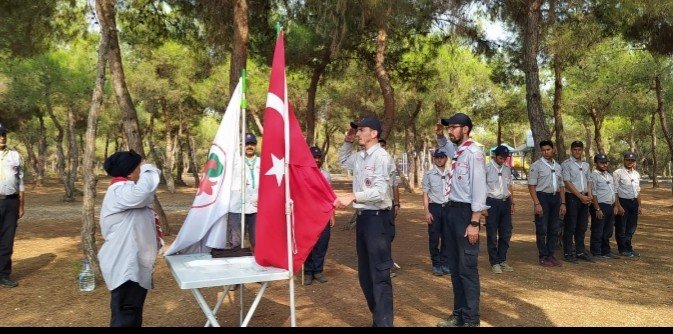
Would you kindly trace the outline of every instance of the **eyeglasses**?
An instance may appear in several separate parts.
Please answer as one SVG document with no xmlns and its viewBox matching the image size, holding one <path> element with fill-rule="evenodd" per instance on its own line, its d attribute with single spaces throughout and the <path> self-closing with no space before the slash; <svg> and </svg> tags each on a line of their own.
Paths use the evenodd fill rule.
<svg viewBox="0 0 673 334">
<path fill-rule="evenodd" d="M 460 128 L 466 125 L 450 125 L 446 127 L 450 130 L 453 130 L 455 128 Z"/>
</svg>

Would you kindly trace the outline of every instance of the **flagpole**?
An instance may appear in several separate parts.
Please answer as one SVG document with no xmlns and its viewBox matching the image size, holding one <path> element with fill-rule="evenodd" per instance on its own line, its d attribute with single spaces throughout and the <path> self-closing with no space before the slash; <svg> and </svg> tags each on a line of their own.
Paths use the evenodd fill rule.
<svg viewBox="0 0 673 334">
<path fill-rule="evenodd" d="M 244 164 L 246 163 L 245 159 L 246 123 L 246 117 L 247 101 L 246 97 L 247 87 L 247 77 L 245 68 L 243 68 L 241 74 L 241 78 L 240 78 L 242 87 L 241 98 L 241 127 L 240 125 L 241 133 L 241 154 L 240 158 L 241 174 L 241 231 L 240 235 L 241 241 L 241 250 L 245 247 L 245 221 L 246 191 L 245 168 Z M 243 324 L 243 284 L 239 284 L 239 305 L 240 303 L 239 311 L 239 324 Z"/>
<path fill-rule="evenodd" d="M 283 119 L 284 123 L 284 151 L 285 163 L 284 167 L 285 183 L 286 231 L 287 245 L 288 267 L 290 279 L 289 281 L 291 320 L 291 326 L 296 327 L 295 301 L 294 290 L 294 275 L 293 260 L 292 223 L 293 205 L 290 192 L 290 177 L 289 173 L 290 155 L 290 139 L 289 116 L 288 96 L 286 76 L 284 72 L 284 104 L 284 115 Z M 283 29 L 278 22 L 276 26 L 280 38 L 284 38 Z"/>
</svg>

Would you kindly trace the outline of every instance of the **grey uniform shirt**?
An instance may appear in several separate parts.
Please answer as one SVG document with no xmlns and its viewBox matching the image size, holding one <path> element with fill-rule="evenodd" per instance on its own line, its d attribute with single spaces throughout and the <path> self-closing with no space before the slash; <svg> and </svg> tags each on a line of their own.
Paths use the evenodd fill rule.
<svg viewBox="0 0 673 334">
<path fill-rule="evenodd" d="M 616 187 L 615 192 L 619 198 L 630 199 L 634 199 L 638 197 L 640 190 L 640 176 L 638 172 L 634 169 L 629 171 L 625 168 L 620 168 L 613 172 L 614 183 Z"/>
<path fill-rule="evenodd" d="M 423 177 L 422 182 L 422 191 L 428 194 L 429 202 L 432 203 L 442 204 L 447 202 L 448 198 L 444 192 L 444 185 L 448 176 L 448 169 L 446 168 L 441 172 L 438 167 L 434 165 L 434 167 L 426 172 Z"/>
<path fill-rule="evenodd" d="M 570 157 L 561 164 L 562 170 L 563 181 L 570 181 L 580 193 L 587 193 L 590 186 L 590 177 L 589 175 L 590 171 L 590 167 L 587 162 Z M 565 192 L 571 193 L 567 187 Z"/>
<path fill-rule="evenodd" d="M 487 190 L 485 170 L 485 160 L 483 152 L 475 143 L 471 143 L 456 160 L 455 165 L 455 169 L 452 174 L 451 181 L 451 187 L 449 195 L 449 200 L 458 202 L 471 203 L 472 212 L 484 211 L 490 207 L 486 205 L 486 198 Z"/>
<path fill-rule="evenodd" d="M 509 191 L 508 187 L 512 182 L 512 177 L 511 168 L 505 165 L 499 165 L 492 160 L 486 167 L 486 182 L 488 187 L 488 191 L 487 193 L 488 197 L 499 199 L 505 199 L 511 195 Z"/>
<path fill-rule="evenodd" d="M 392 205 L 392 195 L 390 190 L 389 177 L 390 179 L 389 163 L 390 155 L 377 143 L 368 149 L 353 153 L 353 143 L 344 142 L 339 151 L 339 161 L 342 168 L 348 169 L 353 171 L 353 192 L 357 200 L 352 204 L 355 209 L 373 210 L 390 209 Z"/>
<path fill-rule="evenodd" d="M 13 195 L 18 193 L 24 191 L 24 174 L 22 161 L 18 152 L 7 147 L 4 150 L 0 151 L 0 195 Z"/>
<path fill-rule="evenodd" d="M 320 170 L 323 175 L 330 185 L 332 184 L 331 180 L 331 176 L 330 172 L 326 169 L 324 168 L 320 168 Z"/>
<path fill-rule="evenodd" d="M 612 205 L 615 201 L 615 194 L 613 176 L 608 172 L 602 172 L 595 170 L 590 174 L 592 185 L 592 193 L 597 199 L 598 203 L 603 203 Z"/>
<path fill-rule="evenodd" d="M 554 193 L 559 191 L 560 187 L 564 186 L 562 180 L 562 170 L 561 165 L 554 160 L 548 161 L 542 157 L 531 165 L 528 177 L 528 185 L 535 185 L 537 191 L 548 193 Z M 556 184 L 554 187 L 554 177 L 556 180 Z"/>
</svg>

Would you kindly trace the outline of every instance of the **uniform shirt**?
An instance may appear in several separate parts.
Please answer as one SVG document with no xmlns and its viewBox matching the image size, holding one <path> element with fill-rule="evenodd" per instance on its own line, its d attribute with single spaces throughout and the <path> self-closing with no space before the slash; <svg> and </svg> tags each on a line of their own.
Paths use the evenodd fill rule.
<svg viewBox="0 0 673 334">
<path fill-rule="evenodd" d="M 4 150 L 0 151 L 0 195 L 13 195 L 24 191 L 24 183 L 23 176 L 24 178 L 23 164 L 19 153 L 15 150 L 9 149 L 7 146 Z"/>
<path fill-rule="evenodd" d="M 448 163 L 447 161 L 447 166 L 449 166 L 452 158 L 453 158 L 457 149 L 455 144 L 449 140 L 444 136 L 440 137 L 437 137 L 436 139 L 438 147 L 439 147 L 438 150 L 445 152 L 445 153 L 449 159 Z"/>
<path fill-rule="evenodd" d="M 389 184 L 390 198 L 394 200 L 394 194 L 393 190 L 394 188 L 399 186 L 399 183 L 398 174 L 394 158 L 393 159 L 392 155 L 388 154 L 389 159 L 388 163 L 389 177 Z"/>
<path fill-rule="evenodd" d="M 474 143 L 469 145 L 455 161 L 455 168 L 452 173 L 451 182 L 451 187 L 449 195 L 449 200 L 458 202 L 471 203 L 472 212 L 484 211 L 490 207 L 486 205 L 486 198 L 487 190 L 485 170 L 485 159 L 482 149 Z"/>
<path fill-rule="evenodd" d="M 330 185 L 332 184 L 331 178 L 331 174 L 330 173 L 327 169 L 323 168 L 320 168 L 320 170 L 323 175 Z"/>
<path fill-rule="evenodd" d="M 548 193 L 554 193 L 559 191 L 560 187 L 564 186 L 562 180 L 562 171 L 561 166 L 553 159 L 548 161 L 542 157 L 531 165 L 528 177 L 528 185 L 535 185 L 537 191 Z M 556 178 L 556 186 L 554 189 L 554 178 Z"/>
<path fill-rule="evenodd" d="M 392 199 L 389 182 L 390 175 L 389 166 L 389 162 L 390 156 L 378 143 L 366 150 L 361 150 L 355 154 L 352 150 L 353 143 L 344 142 L 339 151 L 339 160 L 342 168 L 353 170 L 353 189 L 356 199 L 352 206 L 356 209 L 373 210 L 390 209 L 392 205 Z"/>
<path fill-rule="evenodd" d="M 98 254 L 102 274 L 108 289 L 113 290 L 129 280 L 137 282 L 142 288 L 152 289 L 152 273 L 158 251 L 157 242 L 157 235 L 152 204 L 159 181 L 159 170 L 151 164 L 142 164 L 138 182 L 128 181 L 118 182 L 109 186 L 102 203 L 100 214 L 100 227 L 104 242 Z"/>
<path fill-rule="evenodd" d="M 440 171 L 438 167 L 434 165 L 434 167 L 426 172 L 423 177 L 422 182 L 422 188 L 423 192 L 428 194 L 429 202 L 432 203 L 442 204 L 448 202 L 448 198 L 444 192 L 444 184 L 448 175 L 449 170 L 445 167 L 443 171 Z"/>
<path fill-rule="evenodd" d="M 608 172 L 602 172 L 595 170 L 590 174 L 592 185 L 592 194 L 596 196 L 598 203 L 603 203 L 612 205 L 615 201 L 615 190 L 613 176 Z"/>
<path fill-rule="evenodd" d="M 511 168 L 505 165 L 498 165 L 492 158 L 491 161 L 486 167 L 486 180 L 488 188 L 488 192 L 487 193 L 488 197 L 499 199 L 506 199 L 511 195 L 508 186 L 513 183 Z"/>
<path fill-rule="evenodd" d="M 613 171 L 614 184 L 616 185 L 615 192 L 619 198 L 630 199 L 634 199 L 638 197 L 640 190 L 640 176 L 638 172 L 634 169 L 629 171 L 625 168 L 621 168 Z"/>
<path fill-rule="evenodd" d="M 578 160 L 573 157 L 570 157 L 561 164 L 562 171 L 563 181 L 570 181 L 580 193 L 587 193 L 590 186 L 589 184 L 590 178 L 589 171 L 590 173 L 590 167 L 588 163 L 584 161 Z M 566 192 L 570 193 L 569 189 L 566 187 Z"/>
<path fill-rule="evenodd" d="M 252 160 L 244 158 L 243 168 L 240 163 L 241 159 L 238 155 L 234 158 L 232 181 L 230 202 L 229 208 L 229 212 L 237 213 L 241 213 L 241 197 L 242 193 L 241 188 L 241 167 L 244 173 L 246 182 L 245 197 L 245 213 L 250 214 L 257 213 L 258 191 L 259 186 L 260 160 L 256 154 Z"/>
</svg>

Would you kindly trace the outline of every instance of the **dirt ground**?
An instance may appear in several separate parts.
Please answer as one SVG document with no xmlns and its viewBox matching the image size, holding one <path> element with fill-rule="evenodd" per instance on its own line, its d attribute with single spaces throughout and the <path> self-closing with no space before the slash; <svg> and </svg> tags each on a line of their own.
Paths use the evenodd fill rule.
<svg viewBox="0 0 673 334">
<path fill-rule="evenodd" d="M 486 251 L 485 233 L 482 228 L 479 267 L 481 282 L 481 326 L 673 326 L 673 226 L 673 203 L 670 186 L 658 189 L 643 185 L 644 214 L 640 218 L 633 245 L 642 255 L 636 259 L 603 260 L 595 264 L 584 262 L 574 265 L 564 262 L 562 268 L 538 266 L 531 202 L 524 185 L 515 185 L 516 207 L 513 235 L 507 261 L 516 269 L 512 273 L 495 274 L 491 272 Z M 62 188 L 54 181 L 40 189 L 27 185 L 26 215 L 20 220 L 14 249 L 12 278 L 21 284 L 15 288 L 0 288 L 0 326 L 107 326 L 109 322 L 109 292 L 99 276 L 94 292 L 78 292 L 76 277 L 82 258 L 80 242 L 81 202 L 69 203 L 60 202 Z M 394 260 L 402 267 L 393 281 L 395 325 L 400 327 L 417 326 L 433 326 L 451 311 L 453 301 L 450 277 L 431 275 L 426 225 L 423 221 L 422 196 L 417 194 L 402 193 L 402 207 L 397 222 L 397 235 L 393 245 Z M 299 280 L 295 281 L 296 318 L 298 326 L 369 326 L 372 319 L 357 281 L 355 244 L 355 231 L 344 228 L 352 213 L 350 209 L 337 212 L 337 223 L 332 232 L 325 268 L 329 283 L 302 286 Z M 202 326 L 207 322 L 190 291 L 180 290 L 161 255 L 157 260 L 154 277 L 155 289 L 150 290 L 145 305 L 144 326 Z M 249 326 L 290 326 L 289 291 L 288 281 L 271 282 Z M 194 197 L 194 188 L 180 188 L 175 195 L 160 187 L 159 196 L 174 232 L 165 240 L 172 243 Z M 222 327 L 239 325 L 238 293 L 232 293 L 232 300 L 226 300 L 217 315 Z M 259 284 L 245 285 L 245 305 L 250 305 Z M 336 176 L 336 192 L 344 192 L 350 185 L 345 178 Z M 218 288 L 202 289 L 209 303 L 214 304 Z M 102 177 L 99 189 L 99 203 L 108 180 Z"/>
</svg>

